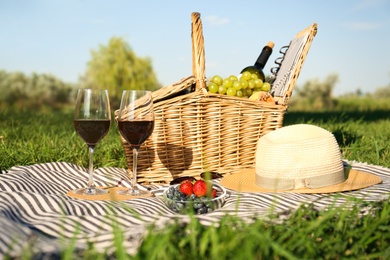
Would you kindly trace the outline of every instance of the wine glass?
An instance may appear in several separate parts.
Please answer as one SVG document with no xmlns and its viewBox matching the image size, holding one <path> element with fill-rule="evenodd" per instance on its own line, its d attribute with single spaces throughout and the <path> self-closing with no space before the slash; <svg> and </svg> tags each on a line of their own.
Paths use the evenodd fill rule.
<svg viewBox="0 0 390 260">
<path fill-rule="evenodd" d="M 131 187 L 129 190 L 124 190 L 117 192 L 120 194 L 134 196 L 143 196 L 151 194 L 147 191 L 139 190 L 137 186 L 137 167 L 138 151 L 140 147 L 152 133 L 154 128 L 154 115 L 152 95 L 151 91 L 139 90 L 124 90 L 122 96 L 117 122 L 120 133 L 124 139 L 128 142 L 132 149 L 133 153 L 133 165 Z"/>
<path fill-rule="evenodd" d="M 87 144 L 89 153 L 89 169 L 88 167 L 89 178 L 87 187 L 74 190 L 75 194 L 90 195 L 107 194 L 107 190 L 95 188 L 93 177 L 93 155 L 95 147 L 100 140 L 108 133 L 111 122 L 111 116 L 109 99 L 107 90 L 89 89 L 79 89 L 78 91 L 74 114 L 74 126 L 77 133 L 84 141 Z"/>
</svg>

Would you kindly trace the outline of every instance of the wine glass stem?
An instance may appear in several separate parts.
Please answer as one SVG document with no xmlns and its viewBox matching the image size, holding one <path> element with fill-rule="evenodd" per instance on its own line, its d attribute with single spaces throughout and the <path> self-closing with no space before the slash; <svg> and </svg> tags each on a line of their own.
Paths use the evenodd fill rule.
<svg viewBox="0 0 390 260">
<path fill-rule="evenodd" d="M 93 177 L 93 161 L 94 147 L 90 146 L 89 145 L 88 151 L 89 149 L 89 167 L 88 171 L 89 175 L 88 188 L 88 193 L 93 193 L 95 188 Z"/>
<path fill-rule="evenodd" d="M 137 170 L 138 152 L 138 147 L 134 147 L 132 148 L 133 152 L 133 176 L 131 185 L 132 187 L 132 193 L 134 194 L 138 194 L 139 192 L 139 190 L 137 186 Z"/>
</svg>

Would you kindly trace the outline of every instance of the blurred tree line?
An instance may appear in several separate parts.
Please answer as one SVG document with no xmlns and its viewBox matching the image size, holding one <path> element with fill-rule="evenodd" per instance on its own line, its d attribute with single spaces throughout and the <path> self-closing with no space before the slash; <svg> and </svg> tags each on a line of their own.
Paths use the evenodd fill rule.
<svg viewBox="0 0 390 260">
<path fill-rule="evenodd" d="M 351 93 L 347 93 L 341 96 L 336 98 L 333 93 L 337 82 L 339 78 L 338 74 L 330 74 L 323 80 L 315 79 L 309 80 L 301 86 L 296 86 L 293 92 L 292 98 L 289 102 L 289 106 L 295 109 L 300 110 L 312 110 L 333 109 L 339 106 L 339 101 L 343 99 L 351 99 L 362 98 L 387 101 L 390 97 L 390 83 L 386 86 L 381 87 L 374 90 L 374 92 L 370 93 L 363 94 L 359 88 L 356 92 Z"/>
<path fill-rule="evenodd" d="M 7 72 L 4 70 L 0 70 L 0 108 L 9 107 L 17 108 L 40 109 L 43 107 L 48 107 L 56 109 L 60 109 L 71 101 L 71 95 L 74 85 L 66 83 L 51 75 L 34 73 L 29 76 L 19 72 Z"/>
<path fill-rule="evenodd" d="M 31 75 L 26 75 L 21 72 L 8 72 L 0 69 L 0 108 L 10 107 L 20 109 L 62 109 L 66 107 L 73 107 L 73 103 L 75 98 L 75 90 L 78 88 L 91 88 L 108 89 L 112 108 L 119 107 L 121 95 L 123 89 L 136 89 L 155 90 L 161 87 L 153 70 L 150 58 L 138 58 L 126 41 L 118 37 L 114 37 L 109 40 L 108 45 L 100 45 L 98 49 L 91 51 L 91 59 L 87 64 L 85 75 L 81 77 L 78 83 L 74 84 L 66 83 L 52 75 L 34 73 Z"/>
<path fill-rule="evenodd" d="M 76 88 L 93 88 L 108 89 L 112 108 L 119 107 L 122 89 L 144 89 L 153 91 L 161 87 L 153 70 L 151 59 L 138 57 L 125 40 L 119 37 L 112 37 L 106 45 L 99 45 L 98 50 L 91 50 L 91 60 L 87 63 L 86 71 L 77 84 L 66 83 L 51 75 L 34 73 L 28 76 L 20 72 L 8 72 L 0 69 L 0 108 L 7 107 L 41 109 L 39 108 L 59 109 L 73 106 Z M 333 109 L 340 99 L 334 97 L 333 92 L 338 79 L 338 74 L 331 74 L 323 80 L 315 79 L 307 81 L 303 85 L 295 87 L 289 106 L 301 110 Z M 347 93 L 344 97 L 364 97 L 379 99 L 390 98 L 390 82 L 388 85 L 377 89 L 372 93 L 364 94 L 359 89 L 354 93 Z"/>
</svg>

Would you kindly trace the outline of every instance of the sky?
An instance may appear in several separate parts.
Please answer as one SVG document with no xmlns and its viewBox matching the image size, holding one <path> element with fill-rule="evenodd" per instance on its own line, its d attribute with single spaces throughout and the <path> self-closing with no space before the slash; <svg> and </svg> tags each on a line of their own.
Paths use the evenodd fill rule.
<svg viewBox="0 0 390 260">
<path fill-rule="evenodd" d="M 172 84 L 192 74 L 191 47 L 191 12 L 199 12 L 202 18 L 206 64 L 206 77 L 238 75 L 243 68 L 254 63 L 264 45 L 272 40 L 275 44 L 274 50 L 265 68 L 265 75 L 270 74 L 270 69 L 275 66 L 274 60 L 280 56 L 278 52 L 281 47 L 288 44 L 295 34 L 314 23 L 318 23 L 318 32 L 309 51 L 297 82 L 297 86 L 301 86 L 309 80 L 325 80 L 330 74 L 337 74 L 339 78 L 334 90 L 336 96 L 360 90 L 364 93 L 371 92 L 378 88 L 390 85 L 390 0 L 293 0 L 276 0 L 272 1 L 246 0 L 168 0 L 162 1 L 140 0 L 0 0 L 0 69 L 8 72 L 39 73 L 51 74 L 66 82 L 77 83 L 80 77 L 85 73 L 87 64 L 91 59 L 91 50 L 98 50 L 100 45 L 107 45 L 111 37 L 122 37 L 130 46 L 137 56 L 150 58 L 154 70 L 160 83 L 164 85 Z"/>
</svg>

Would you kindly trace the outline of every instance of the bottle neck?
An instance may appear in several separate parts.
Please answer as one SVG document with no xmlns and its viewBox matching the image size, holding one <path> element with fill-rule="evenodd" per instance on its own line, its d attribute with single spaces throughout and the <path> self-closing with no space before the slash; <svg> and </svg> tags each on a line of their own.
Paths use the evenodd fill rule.
<svg viewBox="0 0 390 260">
<path fill-rule="evenodd" d="M 256 61 L 254 66 L 257 68 L 260 68 L 262 70 L 264 69 L 265 65 L 267 62 L 272 53 L 272 48 L 268 46 L 265 46 L 262 51 L 257 60 Z"/>
</svg>

